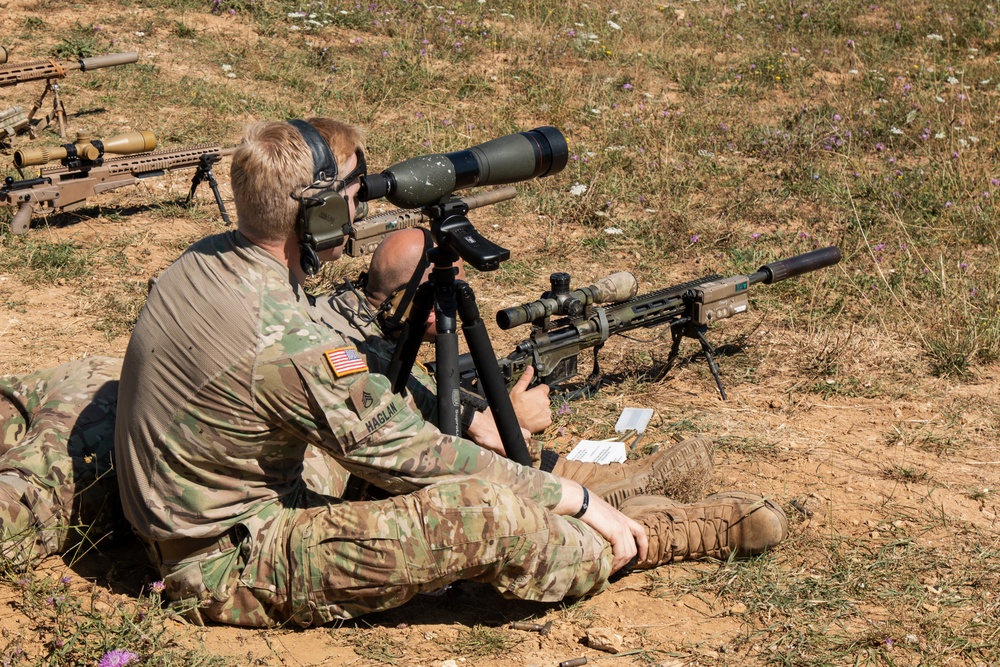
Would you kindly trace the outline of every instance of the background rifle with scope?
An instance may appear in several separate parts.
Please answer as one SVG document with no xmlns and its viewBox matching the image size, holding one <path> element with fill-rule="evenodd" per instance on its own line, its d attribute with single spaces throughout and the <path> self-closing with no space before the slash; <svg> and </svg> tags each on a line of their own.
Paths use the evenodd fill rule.
<svg viewBox="0 0 1000 667">
<path fill-rule="evenodd" d="M 38 177 L 20 180 L 8 176 L 0 192 L 0 200 L 18 208 L 11 223 L 11 233 L 22 234 L 28 230 L 32 212 L 39 206 L 47 206 L 59 211 L 68 211 L 83 206 L 87 199 L 97 194 L 136 183 L 142 179 L 164 175 L 167 170 L 197 168 L 187 200 L 191 201 L 198 185 L 203 180 L 208 180 L 223 218 L 228 223 L 228 217 L 211 166 L 236 149 L 210 145 L 155 151 L 156 139 L 150 132 L 132 132 L 101 141 L 84 140 L 54 148 L 22 149 L 14 153 L 14 164 L 18 169 L 59 160 L 62 166 L 41 168 Z M 105 153 L 119 154 L 106 160 Z"/>
<path fill-rule="evenodd" d="M 52 59 L 46 59 L 22 63 L 14 63 L 0 64 L 0 87 L 12 86 L 29 81 L 46 80 L 46 85 L 41 95 L 27 114 L 27 122 L 21 126 L 30 128 L 32 120 L 49 92 L 53 93 L 53 111 L 39 126 L 31 129 L 41 129 L 45 127 L 53 115 L 59 122 L 60 136 L 65 137 L 66 110 L 59 96 L 58 79 L 64 78 L 71 71 L 87 71 L 95 69 L 134 63 L 138 60 L 138 54 L 134 52 L 124 52 L 80 59 L 76 61 L 59 61 Z M 6 50 L 0 63 L 6 61 Z"/>
<path fill-rule="evenodd" d="M 745 312 L 748 308 L 748 287 L 758 283 L 771 284 L 835 264 L 842 258 L 839 248 L 831 246 L 762 266 L 753 274 L 726 277 L 716 274 L 635 297 L 635 280 L 628 274 L 615 274 L 589 287 L 569 291 L 569 274 L 559 273 L 552 275 L 552 290 L 533 302 L 497 312 L 497 324 L 504 330 L 530 322 L 533 328 L 530 337 L 517 345 L 512 353 L 498 362 L 508 388 L 513 386 L 529 364 L 537 369 L 532 385 L 544 383 L 556 388 L 578 375 L 578 355 L 586 349 L 593 348 L 593 369 L 584 387 L 567 395 L 568 401 L 587 395 L 600 388 L 601 377 L 598 355 L 607 338 L 638 329 L 666 325 L 670 327 L 673 342 L 667 361 L 668 369 L 677 357 L 682 338 L 695 338 L 700 342 L 723 400 L 726 396 L 713 355 L 714 350 L 704 336 L 710 323 Z M 475 390 L 477 380 L 470 361 L 463 354 L 459 364 L 463 387 Z M 623 291 L 627 299 L 618 300 Z"/>
<path fill-rule="evenodd" d="M 378 244 L 391 232 L 407 228 L 429 224 L 432 218 L 425 208 L 417 209 L 398 209 L 363 218 L 354 222 L 345 246 L 345 254 L 355 257 L 373 253 Z M 460 198 L 469 210 L 494 204 L 514 198 L 518 192 L 512 185 Z"/>
</svg>

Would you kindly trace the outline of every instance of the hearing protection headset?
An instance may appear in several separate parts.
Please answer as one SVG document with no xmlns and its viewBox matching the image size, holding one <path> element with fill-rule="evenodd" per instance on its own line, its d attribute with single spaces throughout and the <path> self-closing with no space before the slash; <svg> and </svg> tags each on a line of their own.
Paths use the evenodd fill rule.
<svg viewBox="0 0 1000 667">
<path fill-rule="evenodd" d="M 335 158 L 328 144 L 313 125 L 302 119 L 293 119 L 288 121 L 300 134 L 310 149 L 313 160 L 313 183 L 306 189 L 310 194 L 291 195 L 301 202 L 297 222 L 301 267 L 308 276 L 315 275 L 321 264 L 317 253 L 343 244 L 346 236 L 350 234 L 352 222 L 347 198 L 339 191 L 357 177 L 365 175 L 367 170 L 364 155 L 360 148 L 356 152 L 358 165 L 344 180 L 338 180 L 338 170 Z M 356 217 L 361 218 L 360 211 L 356 211 Z"/>
</svg>

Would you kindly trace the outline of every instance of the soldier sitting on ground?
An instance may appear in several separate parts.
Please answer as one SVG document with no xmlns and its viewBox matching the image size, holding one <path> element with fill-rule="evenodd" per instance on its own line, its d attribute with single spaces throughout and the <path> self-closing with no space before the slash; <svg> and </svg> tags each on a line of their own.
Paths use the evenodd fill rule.
<svg viewBox="0 0 1000 667">
<path fill-rule="evenodd" d="M 124 513 L 160 568 L 168 597 L 195 619 L 251 626 L 319 624 L 401 605 L 420 591 L 433 591 L 459 579 L 489 583 L 505 597 L 549 601 L 598 593 L 607 587 L 608 577 L 634 559 L 641 569 L 685 559 L 752 555 L 779 543 L 788 531 L 779 506 L 757 495 L 731 492 L 686 506 L 643 494 L 624 501 L 620 512 L 576 482 L 505 459 L 466 440 L 442 434 L 389 389 L 387 378 L 371 372 L 355 346 L 319 321 L 320 314 L 303 289 L 305 278 L 323 261 L 337 260 L 344 246 L 320 247 L 306 231 L 314 223 L 313 208 L 347 226 L 353 218 L 364 165 L 360 131 L 335 120 L 316 119 L 249 126 L 232 160 L 233 194 L 239 216 L 238 230 L 202 238 L 166 270 L 150 294 L 128 345 L 120 388 L 115 451 Z M 385 500 L 346 502 L 309 492 L 300 473 L 307 446 L 320 448 L 357 476 L 393 495 Z"/>
</svg>

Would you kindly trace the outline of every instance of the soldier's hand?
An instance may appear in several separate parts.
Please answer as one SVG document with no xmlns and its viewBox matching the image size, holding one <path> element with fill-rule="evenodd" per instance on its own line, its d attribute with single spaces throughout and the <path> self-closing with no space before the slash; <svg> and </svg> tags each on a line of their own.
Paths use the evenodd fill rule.
<svg viewBox="0 0 1000 667">
<path fill-rule="evenodd" d="M 490 450 L 502 456 L 507 456 L 491 410 L 487 410 L 476 413 L 470 426 L 466 433 L 466 437 L 482 447 Z M 531 433 L 522 427 L 521 431 L 526 444 L 530 443 Z"/>
<path fill-rule="evenodd" d="M 624 515 L 598 496 L 590 494 L 589 507 L 580 520 L 596 531 L 611 545 L 613 554 L 612 572 L 619 570 L 638 554 L 640 559 L 645 559 L 648 546 L 648 538 L 642 526 L 632 519 Z M 564 480 L 563 499 L 556 508 L 557 513 L 572 515 L 579 509 L 583 497 L 582 488 L 577 484 Z"/>
<path fill-rule="evenodd" d="M 550 390 L 549 386 L 544 384 L 528 389 L 530 383 L 534 376 L 535 371 L 533 366 L 528 366 L 510 392 L 510 399 L 520 425 L 532 433 L 539 433 L 545 430 L 552 422 L 552 418 L 549 394 Z"/>
</svg>

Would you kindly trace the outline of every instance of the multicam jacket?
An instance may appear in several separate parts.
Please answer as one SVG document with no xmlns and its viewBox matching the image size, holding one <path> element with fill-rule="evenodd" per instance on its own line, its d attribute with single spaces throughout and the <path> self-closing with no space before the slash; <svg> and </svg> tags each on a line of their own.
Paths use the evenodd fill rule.
<svg viewBox="0 0 1000 667">
<path fill-rule="evenodd" d="M 276 502 L 293 506 L 303 497 L 302 458 L 308 443 L 324 449 L 352 473 L 391 492 L 403 493 L 458 476 L 474 476 L 510 487 L 516 493 L 552 509 L 560 500 L 563 486 L 557 477 L 521 466 L 462 439 L 444 435 L 423 420 L 398 396 L 391 393 L 385 377 L 370 373 L 355 347 L 325 325 L 285 265 L 235 231 L 198 241 L 162 274 L 149 296 L 129 343 L 120 386 L 115 448 L 124 513 L 137 532 L 149 541 L 219 535 Z"/>
</svg>

